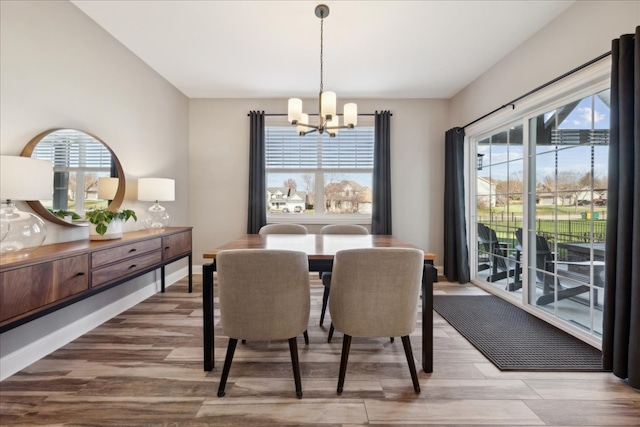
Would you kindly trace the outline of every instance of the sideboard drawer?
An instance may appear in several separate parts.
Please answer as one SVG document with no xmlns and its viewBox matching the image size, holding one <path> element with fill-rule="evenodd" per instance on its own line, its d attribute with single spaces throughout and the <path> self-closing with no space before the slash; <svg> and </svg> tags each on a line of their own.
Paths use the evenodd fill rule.
<svg viewBox="0 0 640 427">
<path fill-rule="evenodd" d="M 88 289 L 89 268 L 88 255 L 84 254 L 7 271 L 0 273 L 0 322 L 48 305 L 84 291 Z"/>
<path fill-rule="evenodd" d="M 161 247 L 161 237 L 137 242 L 98 251 L 92 252 L 92 268 L 94 269 L 114 262 L 132 258 L 145 253 L 160 249 Z"/>
<path fill-rule="evenodd" d="M 171 259 L 177 256 L 186 254 L 191 252 L 192 248 L 192 234 L 190 229 L 189 231 L 173 234 L 162 238 L 163 256 L 163 260 Z"/>
<path fill-rule="evenodd" d="M 118 262 L 98 269 L 94 268 L 91 275 L 92 276 L 91 287 L 94 288 L 130 276 L 134 276 L 137 272 L 161 263 L 162 259 L 162 255 L 161 251 L 157 250 L 135 257 L 131 257 L 124 261 Z"/>
<path fill-rule="evenodd" d="M 162 269 L 160 291 L 164 292 L 165 281 L 164 266 L 189 255 L 189 292 L 192 291 L 192 269 L 191 246 L 192 227 L 168 227 L 163 230 L 141 230 L 124 233 L 121 239 L 98 241 L 85 239 L 40 246 L 25 257 L 0 256 L 0 334 L 29 322 L 126 282 L 156 269 Z"/>
</svg>

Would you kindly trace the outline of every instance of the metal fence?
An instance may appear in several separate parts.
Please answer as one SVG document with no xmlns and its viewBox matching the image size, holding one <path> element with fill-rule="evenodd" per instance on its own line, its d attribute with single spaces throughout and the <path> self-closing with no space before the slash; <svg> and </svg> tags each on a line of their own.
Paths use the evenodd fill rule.
<svg viewBox="0 0 640 427">
<path fill-rule="evenodd" d="M 550 242 L 557 240 L 559 242 L 592 242 L 597 243 L 604 242 L 606 237 L 606 220 L 574 219 L 561 220 L 543 219 L 536 219 L 536 233 L 544 237 Z M 522 217 L 511 216 L 509 219 L 504 221 L 479 217 L 478 222 L 482 223 L 494 229 L 500 241 L 509 242 L 515 245 L 517 241 L 515 236 L 515 232 L 518 228 L 522 228 Z"/>
</svg>

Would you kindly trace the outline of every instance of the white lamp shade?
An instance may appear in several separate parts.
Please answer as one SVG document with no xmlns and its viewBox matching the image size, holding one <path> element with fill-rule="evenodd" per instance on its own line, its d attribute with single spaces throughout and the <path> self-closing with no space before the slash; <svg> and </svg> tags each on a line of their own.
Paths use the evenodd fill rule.
<svg viewBox="0 0 640 427">
<path fill-rule="evenodd" d="M 301 126 L 299 124 L 296 128 L 297 132 L 300 134 L 302 134 L 309 130 L 308 129 L 306 126 Z M 303 113 L 301 118 L 300 123 L 307 124 L 309 124 L 309 118 L 308 114 L 304 113 Z"/>
<path fill-rule="evenodd" d="M 119 179 L 112 177 L 103 177 L 98 179 L 98 198 L 105 200 L 114 200 L 119 184 Z"/>
<path fill-rule="evenodd" d="M 344 125 L 350 127 L 355 127 L 357 124 L 357 104 L 353 103 L 348 103 L 344 105 L 344 116 L 343 114 Z"/>
<path fill-rule="evenodd" d="M 293 123 L 295 121 L 300 122 L 302 118 L 302 100 L 298 98 L 290 98 L 288 101 L 288 119 L 289 123 Z"/>
<path fill-rule="evenodd" d="M 28 157 L 2 155 L 0 158 L 0 199 L 5 200 L 33 201 L 38 200 L 50 200 L 53 196 L 53 164 L 48 161 L 35 159 Z"/>
<path fill-rule="evenodd" d="M 326 119 L 328 115 L 332 117 L 336 115 L 336 92 L 323 92 L 321 95 L 321 116 Z"/>
<path fill-rule="evenodd" d="M 138 200 L 145 201 L 175 201 L 175 180 L 162 178 L 140 178 L 138 181 Z"/>
</svg>

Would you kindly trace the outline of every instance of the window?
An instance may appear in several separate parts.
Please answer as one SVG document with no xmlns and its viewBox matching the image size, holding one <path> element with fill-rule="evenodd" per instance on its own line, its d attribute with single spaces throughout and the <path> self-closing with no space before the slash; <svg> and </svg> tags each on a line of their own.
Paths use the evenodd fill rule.
<svg viewBox="0 0 640 427">
<path fill-rule="evenodd" d="M 359 117 L 359 125 L 353 129 L 340 129 L 336 137 L 332 138 L 326 133 L 320 134 L 316 132 L 303 136 L 298 135 L 294 126 L 289 125 L 284 117 L 266 117 L 265 123 L 267 202 L 267 214 L 296 214 L 305 215 L 304 221 L 330 216 L 344 218 L 357 218 L 361 222 L 371 215 L 374 132 L 374 117 Z"/>
<path fill-rule="evenodd" d="M 473 280 L 485 289 L 522 305 L 528 305 L 540 316 L 596 345 L 600 342 L 602 331 L 602 310 L 604 298 L 604 248 L 606 237 L 606 217 L 609 139 L 609 64 L 604 61 L 583 72 L 594 78 L 588 85 L 578 76 L 573 80 L 569 78 L 561 85 L 535 95 L 519 103 L 518 108 L 468 130 L 472 168 L 471 215 L 470 247 L 473 254 Z"/>
</svg>

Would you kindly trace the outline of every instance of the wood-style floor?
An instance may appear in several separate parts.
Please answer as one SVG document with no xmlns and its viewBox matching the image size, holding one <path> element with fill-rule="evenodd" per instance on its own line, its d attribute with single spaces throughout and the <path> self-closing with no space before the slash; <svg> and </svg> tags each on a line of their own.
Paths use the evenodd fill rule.
<svg viewBox="0 0 640 427">
<path fill-rule="evenodd" d="M 329 322 L 322 328 L 318 325 L 323 285 L 312 275 L 312 312 L 309 326 L 310 346 L 305 346 L 301 336 L 298 341 L 304 397 L 296 400 L 287 342 L 238 344 L 224 399 L 216 396 L 227 340 L 216 326 L 216 368 L 211 372 L 203 372 L 202 357 L 201 276 L 195 275 L 193 294 L 187 294 L 185 279 L 150 298 L 0 383 L 0 425 L 147 426 L 207 426 L 312 425 L 335 426 L 386 425 L 441 425 L 474 426 L 482 425 L 615 426 L 640 425 L 640 393 L 609 373 L 501 372 L 434 312 L 434 373 L 419 372 L 422 391 L 418 396 L 414 393 L 400 339 L 353 339 L 344 391 L 339 397 L 336 390 L 342 339 L 338 332 L 330 345 L 326 340 Z M 435 294 L 483 294 L 477 287 L 441 282 L 435 285 Z M 418 362 L 421 352 L 418 326 L 412 338 L 413 350 Z"/>
</svg>

